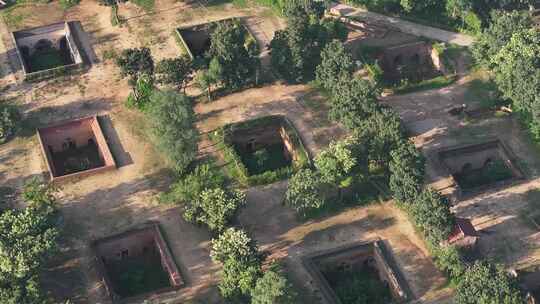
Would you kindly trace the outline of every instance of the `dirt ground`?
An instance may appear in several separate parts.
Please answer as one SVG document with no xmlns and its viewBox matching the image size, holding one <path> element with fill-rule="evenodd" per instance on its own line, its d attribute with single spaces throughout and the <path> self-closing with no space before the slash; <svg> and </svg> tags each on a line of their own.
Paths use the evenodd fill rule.
<svg viewBox="0 0 540 304">
<path fill-rule="evenodd" d="M 540 187 L 540 166 L 538 150 L 530 141 L 529 136 L 516 119 L 510 115 L 499 117 L 493 115 L 479 119 L 467 119 L 461 115 L 453 116 L 446 112 L 453 107 L 473 102 L 467 98 L 467 83 L 472 80 L 467 76 L 454 85 L 443 89 L 398 96 L 385 97 L 384 101 L 398 111 L 417 146 L 421 148 L 428 161 L 427 169 L 429 185 L 447 194 L 454 194 L 455 187 L 449 174 L 441 165 L 436 155 L 437 150 L 451 146 L 482 142 L 495 138 L 502 140 L 518 158 L 517 164 L 526 173 L 526 179 L 509 185 L 500 186 L 484 191 L 467 194 L 456 199 L 453 209 L 458 216 L 471 219 L 474 226 L 481 234 L 478 249 L 480 255 L 493 259 L 510 267 L 519 269 L 540 264 L 540 232 L 536 229 L 522 216 L 531 205 L 539 202 L 529 202 L 527 192 Z"/>
<path fill-rule="evenodd" d="M 103 287 L 97 279 L 89 246 L 90 241 L 125 230 L 150 220 L 159 221 L 174 257 L 187 283 L 186 287 L 155 299 L 158 303 L 186 303 L 192 300 L 208 303 L 220 303 L 215 285 L 219 276 L 219 266 L 212 263 L 209 257 L 209 243 L 211 236 L 206 230 L 184 222 L 179 215 L 179 207 L 158 205 L 155 197 L 169 185 L 170 177 L 166 163 L 144 136 L 145 125 L 140 113 L 125 108 L 123 104 L 129 92 L 127 82 L 121 78 L 112 58 L 124 48 L 149 46 L 156 59 L 177 56 L 179 51 L 172 36 L 173 28 L 231 17 L 245 17 L 246 23 L 263 48 L 263 62 L 269 62 L 265 48 L 275 31 L 283 27 L 283 21 L 264 9 L 240 9 L 228 4 L 205 8 L 194 2 L 190 4 L 171 0 L 156 0 L 156 11 L 152 15 L 129 3 L 121 4 L 119 14 L 128 20 L 123 27 L 113 27 L 110 22 L 111 10 L 88 0 L 67 11 L 62 11 L 56 2 L 49 5 L 26 5 L 12 13 L 29 16 L 8 28 L 0 24 L 0 99 L 16 103 L 24 114 L 23 127 L 16 138 L 0 146 L 0 182 L 3 187 L 18 191 L 26 180 L 34 176 L 47 176 L 34 129 L 57 121 L 91 115 L 101 115 L 104 132 L 119 166 L 118 170 L 62 185 L 59 195 L 64 229 L 61 245 L 62 251 L 51 263 L 44 277 L 44 285 L 57 300 L 71 299 L 75 303 L 108 303 Z M 286 183 L 248 189 L 248 206 L 241 214 L 240 221 L 272 258 L 284 258 L 294 280 L 302 290 L 307 302 L 318 301 L 319 295 L 299 261 L 302 256 L 315 250 L 326 249 L 361 240 L 384 239 L 389 245 L 413 293 L 421 303 L 446 303 L 451 292 L 442 276 L 432 264 L 423 245 L 402 213 L 387 203 L 363 208 L 355 208 L 336 215 L 308 222 L 300 222 L 290 210 L 281 206 Z M 446 116 L 445 108 L 462 102 L 463 84 L 459 82 L 453 87 L 441 90 L 386 98 L 385 102 L 396 108 L 415 137 L 416 143 L 428 153 L 438 147 L 483 137 L 482 129 L 504 137 L 529 169 L 529 179 L 520 185 L 496 190 L 468 198 L 454 206 L 459 215 L 472 218 L 475 225 L 483 231 L 485 251 L 496 257 L 506 250 L 512 253 L 503 255 L 510 266 L 532 262 L 540 237 L 519 219 L 518 213 L 527 203 L 524 193 L 529 189 L 538 187 L 538 167 L 535 155 L 523 139 L 523 134 L 511 119 L 466 123 Z M 332 140 L 344 135 L 344 131 L 327 120 L 323 96 L 304 85 L 288 86 L 277 83 L 228 95 L 210 103 L 198 103 L 195 109 L 198 115 L 197 125 L 203 134 L 227 123 L 270 114 L 284 114 L 294 123 L 311 155 L 315 155 Z M 78 20 L 86 33 L 82 42 L 93 65 L 84 73 L 32 84 L 20 83 L 22 77 L 9 36 L 9 30 L 52 23 L 62 20 Z M 430 164 L 430 177 L 434 183 L 444 183 L 444 173 L 437 172 L 435 164 Z M 215 153 L 210 143 L 203 139 L 200 145 L 201 153 Z M 490 248 L 489 244 L 513 244 L 508 248 Z"/>
</svg>

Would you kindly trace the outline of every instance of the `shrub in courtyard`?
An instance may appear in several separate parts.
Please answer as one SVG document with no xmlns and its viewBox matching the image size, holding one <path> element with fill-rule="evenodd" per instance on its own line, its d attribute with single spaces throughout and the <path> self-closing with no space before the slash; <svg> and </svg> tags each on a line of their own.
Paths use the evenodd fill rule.
<svg viewBox="0 0 540 304">
<path fill-rule="evenodd" d="M 416 199 L 414 203 L 407 207 L 407 209 L 411 214 L 417 227 L 423 232 L 426 238 L 434 244 L 438 244 L 448 238 L 454 227 L 454 217 L 450 210 L 450 204 L 446 198 L 436 191 L 431 189 L 424 189 Z"/>
<path fill-rule="evenodd" d="M 153 76 L 154 72 L 154 62 L 149 48 L 144 47 L 140 48 L 127 49 L 123 50 L 120 56 L 116 58 L 116 63 L 120 68 L 122 76 L 129 77 L 130 85 L 135 85 L 139 76 L 144 74 L 148 75 Z"/>
<path fill-rule="evenodd" d="M 291 284 L 284 273 L 279 264 L 272 264 L 269 268 L 257 281 L 255 286 L 251 292 L 251 304 L 293 304 L 297 303 L 297 295 Z"/>
<path fill-rule="evenodd" d="M 80 0 L 60 0 L 59 3 L 62 8 L 65 9 L 65 10 L 77 5 L 80 3 Z"/>
<path fill-rule="evenodd" d="M 178 90 L 185 90 L 186 85 L 191 81 L 191 74 L 193 69 L 191 61 L 188 57 L 184 56 L 174 58 L 167 58 L 160 61 L 158 63 L 156 66 L 156 81 L 161 84 L 168 85 L 172 86 Z"/>
<path fill-rule="evenodd" d="M 57 242 L 58 231 L 55 224 L 54 191 L 52 187 L 33 179 L 24 189 L 23 198 L 30 205 L 22 210 L 4 210 L 0 215 L 0 228 L 2 232 L 0 236 L 0 303 L 23 304 L 47 303 L 45 293 L 41 291 L 40 285 L 39 274 L 48 258 L 52 256 L 58 249 Z"/>
<path fill-rule="evenodd" d="M 210 255 L 213 261 L 223 263 L 230 258 L 239 261 L 247 261 L 257 258 L 257 248 L 255 243 L 247 234 L 244 230 L 233 228 L 232 227 L 225 230 L 217 239 L 213 239 L 211 249 Z"/>
<path fill-rule="evenodd" d="M 300 170 L 290 178 L 286 194 L 286 198 L 285 200 L 286 204 L 296 210 L 296 212 L 304 216 L 306 216 L 308 212 L 321 208 L 325 203 L 325 199 L 324 190 L 326 187 L 319 173 L 310 169 L 304 169 Z"/>
<path fill-rule="evenodd" d="M 255 81 L 255 77 L 260 64 L 258 55 L 259 51 L 256 42 L 249 36 L 247 31 L 238 19 L 230 22 L 221 22 L 216 24 L 216 28 L 211 32 L 211 46 L 209 52 L 210 56 L 222 66 L 222 72 L 221 79 L 225 88 L 231 90 L 235 90 Z"/>
<path fill-rule="evenodd" d="M 230 258 L 224 261 L 221 279 L 218 285 L 221 294 L 229 303 L 249 303 L 250 292 L 254 288 L 258 278 L 261 276 L 261 267 L 259 261 L 254 259 L 246 261 L 238 260 Z"/>
<path fill-rule="evenodd" d="M 221 171 L 212 164 L 200 164 L 192 172 L 171 185 L 169 191 L 160 197 L 160 202 L 180 204 L 181 203 L 195 201 L 204 190 L 222 187 L 225 183 L 225 177 Z"/>
<path fill-rule="evenodd" d="M 405 140 L 390 152 L 391 159 L 389 165 L 390 177 L 389 186 L 393 194 L 393 196 L 399 203 L 412 203 L 422 189 L 424 179 L 425 169 L 425 160 L 422 155 L 411 142 Z"/>
<path fill-rule="evenodd" d="M 0 144 L 6 142 L 10 137 L 14 135 L 17 127 L 18 115 L 19 117 L 17 110 L 13 106 L 7 105 L 0 105 Z"/>
<path fill-rule="evenodd" d="M 188 221 L 194 223 L 207 225 L 210 230 L 220 232 L 224 230 L 236 214 L 239 208 L 245 205 L 245 194 L 235 190 L 230 191 L 219 188 L 203 190 L 199 197 L 192 202 L 186 203 L 184 213 L 184 218 Z"/>
<path fill-rule="evenodd" d="M 155 91 L 151 94 L 149 105 L 146 111 L 150 124 L 150 132 L 157 148 L 166 155 L 175 170 L 182 174 L 195 158 L 197 151 L 198 133 L 194 125 L 195 121 L 195 115 L 192 108 L 192 103 L 191 99 L 184 95 L 171 91 Z"/>
<path fill-rule="evenodd" d="M 522 304 L 526 302 L 520 292 L 516 282 L 501 265 L 493 264 L 483 261 L 481 262 L 476 262 L 464 272 L 459 281 L 456 291 L 455 304 Z"/>
</svg>

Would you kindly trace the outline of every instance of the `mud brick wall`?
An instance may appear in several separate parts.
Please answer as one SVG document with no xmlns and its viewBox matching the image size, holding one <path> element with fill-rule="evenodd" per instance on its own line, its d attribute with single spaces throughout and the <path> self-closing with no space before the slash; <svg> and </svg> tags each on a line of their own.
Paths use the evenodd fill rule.
<svg viewBox="0 0 540 304">
<path fill-rule="evenodd" d="M 22 30 L 14 33 L 15 40 L 18 48 L 25 47 L 29 48 L 31 55 L 34 51 L 34 47 L 39 40 L 45 39 L 51 41 L 55 48 L 59 48 L 60 40 L 66 36 L 66 23 L 62 22 L 63 23 L 57 23 L 41 27 L 26 30 Z"/>
<path fill-rule="evenodd" d="M 115 162 L 111 153 L 108 147 L 108 145 L 101 128 L 99 122 L 97 118 L 95 118 L 90 120 L 92 130 L 94 135 L 94 139 L 99 148 L 100 156 L 104 162 L 106 166 L 115 166 Z"/>
<path fill-rule="evenodd" d="M 493 161 L 498 160 L 502 160 L 506 163 L 510 161 L 508 156 L 502 146 L 500 146 L 498 141 L 493 141 L 487 143 L 462 147 L 440 152 L 439 154 L 442 161 L 447 167 L 452 174 L 454 174 L 462 171 L 463 167 L 467 164 L 471 165 L 473 169 L 479 169 L 483 167 L 488 159 Z"/>
<path fill-rule="evenodd" d="M 402 65 L 418 63 L 419 67 L 427 65 L 433 66 L 432 51 L 432 46 L 424 42 L 415 42 L 397 46 L 385 48 L 383 51 L 381 62 L 381 68 L 387 73 L 396 75 L 398 66 Z"/>
<path fill-rule="evenodd" d="M 88 145 L 88 140 L 91 139 L 98 143 L 95 137 L 91 119 L 83 119 L 52 127 L 40 129 L 40 135 L 46 148 L 51 147 L 54 152 L 63 151 L 63 144 L 68 139 L 74 142 L 79 147 Z"/>
</svg>

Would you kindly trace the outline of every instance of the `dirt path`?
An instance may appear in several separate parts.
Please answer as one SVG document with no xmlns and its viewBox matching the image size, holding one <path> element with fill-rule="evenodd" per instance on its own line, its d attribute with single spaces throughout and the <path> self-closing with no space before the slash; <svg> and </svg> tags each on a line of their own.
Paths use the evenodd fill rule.
<svg viewBox="0 0 540 304">
<path fill-rule="evenodd" d="M 346 5 L 344 4 L 338 4 L 345 17 L 352 17 L 372 23 L 383 25 L 392 28 L 396 29 L 405 33 L 437 40 L 455 44 L 462 46 L 470 46 L 474 41 L 474 37 L 467 35 L 448 31 L 411 22 L 398 18 L 386 16 L 384 15 L 368 11 L 364 9 Z"/>
<path fill-rule="evenodd" d="M 248 191 L 248 206 L 240 213 L 240 222 L 257 241 L 262 250 L 270 254 L 269 260 L 282 260 L 286 263 L 288 272 L 297 286 L 301 287 L 306 298 L 304 303 L 325 303 L 316 284 L 312 280 L 302 264 L 302 258 L 307 254 L 358 242 L 370 241 L 381 238 L 390 248 L 415 298 L 421 303 L 433 302 L 438 303 L 449 296 L 451 290 L 444 287 L 446 283 L 444 276 L 436 269 L 428 257 L 423 242 L 415 234 L 414 229 L 403 213 L 393 207 L 391 203 L 354 208 L 324 218 L 301 222 L 292 210 L 282 205 L 283 196 L 286 190 L 286 182 L 280 182 L 272 185 L 252 188 Z"/>
</svg>

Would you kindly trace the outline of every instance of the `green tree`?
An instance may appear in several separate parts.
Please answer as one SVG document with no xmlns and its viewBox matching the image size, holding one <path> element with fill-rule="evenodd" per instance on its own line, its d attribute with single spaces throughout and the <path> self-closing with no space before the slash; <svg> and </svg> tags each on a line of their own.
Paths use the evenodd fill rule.
<svg viewBox="0 0 540 304">
<path fill-rule="evenodd" d="M 221 171 L 213 165 L 208 163 L 207 163 L 196 166 L 192 172 L 182 178 L 171 185 L 169 191 L 163 194 L 160 198 L 160 202 L 178 204 L 186 202 L 190 202 L 198 198 L 202 191 L 208 189 L 219 188 L 225 185 L 225 177 Z"/>
<path fill-rule="evenodd" d="M 151 96 L 149 106 L 146 112 L 150 126 L 151 137 L 155 144 L 158 150 L 162 151 L 167 157 L 176 171 L 182 174 L 197 156 L 198 133 L 194 125 L 195 121 L 195 115 L 193 111 L 191 99 L 184 95 L 171 91 L 166 91 L 154 91 Z"/>
<path fill-rule="evenodd" d="M 447 273 L 454 281 L 459 282 L 459 278 L 462 276 L 465 271 L 465 265 L 462 259 L 461 254 L 459 250 L 456 246 L 446 246 L 442 247 L 437 244 L 433 244 L 432 252 L 435 264 L 441 270 Z"/>
<path fill-rule="evenodd" d="M 292 8 L 287 9 L 287 27 L 283 30 L 276 31 L 274 37 L 269 46 L 271 53 L 271 64 L 274 71 L 279 77 L 290 83 L 298 83 L 307 81 L 313 79 L 315 75 L 315 69 L 321 60 L 321 52 L 327 43 L 335 39 L 344 38 L 346 32 L 342 25 L 333 20 L 320 19 L 312 14 L 310 15 L 300 3 L 294 2 Z"/>
<path fill-rule="evenodd" d="M 148 75 L 152 77 L 154 73 L 154 62 L 149 48 L 144 47 L 142 48 L 137 48 L 127 49 L 123 50 L 120 56 L 116 58 L 116 64 L 120 67 L 122 76 L 125 77 L 129 77 L 130 85 L 135 85 L 139 76 L 144 74 Z"/>
<path fill-rule="evenodd" d="M 540 32 L 536 28 L 515 33 L 510 40 L 493 59 L 495 75 L 495 81 L 504 96 L 513 101 L 513 108 L 520 113 L 536 138 L 540 138 Z"/>
<path fill-rule="evenodd" d="M 338 121 L 345 125 L 350 130 L 358 129 L 359 126 L 363 124 L 366 118 L 377 112 L 380 107 L 378 103 L 377 98 L 379 91 L 373 84 L 368 81 L 363 79 L 347 77 L 346 75 L 340 75 L 340 79 L 332 87 L 331 107 L 329 113 L 329 119 Z"/>
<path fill-rule="evenodd" d="M 207 225 L 210 230 L 220 232 L 224 230 L 229 222 L 233 219 L 240 207 L 244 206 L 246 202 L 245 194 L 236 190 L 230 191 L 219 188 L 203 190 L 198 199 L 192 202 L 187 202 L 184 211 L 184 218 L 188 221 L 194 223 Z"/>
<path fill-rule="evenodd" d="M 226 89 L 235 90 L 255 81 L 255 76 L 260 65 L 259 58 L 259 51 L 255 43 L 249 43 L 249 36 L 247 31 L 240 21 L 234 20 L 235 21 L 217 23 L 216 27 L 212 32 L 210 37 L 211 41 L 211 45 L 209 53 L 212 58 L 218 61 L 222 67 L 221 74 L 221 78 Z M 209 71 L 213 70 L 210 66 Z"/>
<path fill-rule="evenodd" d="M 508 44 L 513 34 L 530 28 L 532 25 L 532 21 L 529 15 L 519 11 L 505 12 L 507 11 L 493 11 L 491 14 L 491 21 L 489 25 L 478 37 L 472 48 L 472 53 L 476 61 L 487 66 L 492 66 L 492 60 L 502 48 Z"/>
<path fill-rule="evenodd" d="M 310 211 L 321 208 L 325 203 L 326 198 L 324 191 L 326 187 L 319 173 L 309 169 L 302 169 L 293 175 L 289 180 L 285 201 L 287 205 L 293 208 L 298 213 L 305 217 Z"/>
<path fill-rule="evenodd" d="M 355 137 L 350 137 L 343 140 L 331 142 L 329 146 L 315 157 L 315 166 L 318 170 L 322 179 L 326 183 L 337 185 L 352 175 L 359 164 L 358 158 L 362 156 L 363 153 L 358 153 L 359 146 L 355 140 Z"/>
<path fill-rule="evenodd" d="M 252 289 L 251 294 L 252 299 L 250 304 L 292 304 L 297 303 L 297 295 L 292 286 L 283 272 L 279 264 L 272 264 L 269 268 L 257 281 L 255 287 Z"/>
<path fill-rule="evenodd" d="M 412 143 L 408 141 L 404 141 L 396 147 L 398 148 L 392 150 L 390 154 L 391 158 L 390 165 L 389 163 L 390 177 L 389 186 L 395 199 L 402 203 L 412 203 L 418 195 L 423 186 L 425 170 L 425 159 Z"/>
<path fill-rule="evenodd" d="M 465 272 L 460 279 L 456 291 L 455 304 L 521 304 L 525 303 L 524 299 L 521 294 L 515 280 L 506 272 L 502 265 L 493 264 L 483 261 L 476 262 L 469 268 Z"/>
<path fill-rule="evenodd" d="M 174 87 L 179 90 L 184 90 L 184 93 L 187 85 L 192 79 L 191 76 L 193 69 L 191 60 L 185 56 L 181 56 L 176 58 L 169 58 L 159 61 L 156 67 L 156 76 L 158 83 L 166 85 L 170 85 Z"/>
<path fill-rule="evenodd" d="M 224 262 L 221 280 L 218 286 L 221 294 L 228 302 L 237 303 L 244 303 L 249 302 L 250 292 L 254 288 L 258 278 L 261 276 L 261 267 L 259 261 L 254 259 L 246 261 L 238 260 L 230 258 Z"/>
<path fill-rule="evenodd" d="M 232 227 L 225 230 L 217 239 L 213 239 L 211 249 L 210 255 L 213 261 L 223 263 L 230 258 L 239 261 L 248 261 L 257 258 L 257 247 L 255 243 L 247 234 L 244 230 L 238 229 Z"/>
<path fill-rule="evenodd" d="M 416 201 L 408 206 L 408 210 L 412 214 L 415 223 L 423 232 L 427 239 L 434 244 L 438 244 L 448 238 L 454 227 L 454 217 L 450 210 L 450 204 L 446 198 L 436 191 L 430 189 L 426 189 L 417 196 Z"/>
<path fill-rule="evenodd" d="M 404 138 L 406 138 L 404 130 L 398 115 L 389 108 L 385 108 L 374 112 L 373 114 L 363 121 L 359 122 L 353 130 L 359 135 L 370 140 L 366 143 L 369 157 L 369 162 L 379 167 L 387 169 L 391 159 L 390 152 L 397 148 L 398 145 L 402 143 Z"/>
<path fill-rule="evenodd" d="M 22 197 L 29 204 L 26 208 L 19 210 L 15 209 L 3 211 L 0 215 L 0 263 L 0 303 L 21 304 L 49 303 L 40 286 L 39 279 L 39 274 L 48 258 L 54 255 L 58 250 L 57 239 L 59 232 L 56 227 L 55 192 L 55 188 L 48 184 L 44 184 L 36 179 L 32 179 L 25 185 Z"/>
<path fill-rule="evenodd" d="M 331 92 L 337 91 L 335 88 L 342 79 L 351 79 L 354 68 L 354 63 L 351 55 L 345 48 L 342 42 L 338 40 L 332 40 L 323 50 L 321 54 L 321 62 L 316 69 L 316 81 L 327 90 Z"/>
</svg>

